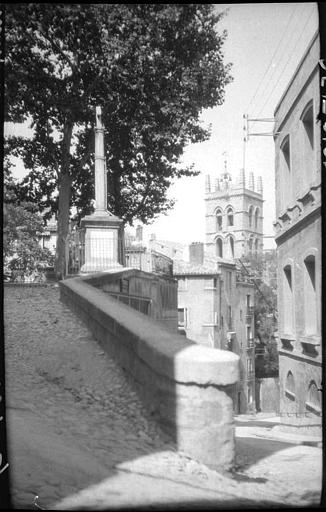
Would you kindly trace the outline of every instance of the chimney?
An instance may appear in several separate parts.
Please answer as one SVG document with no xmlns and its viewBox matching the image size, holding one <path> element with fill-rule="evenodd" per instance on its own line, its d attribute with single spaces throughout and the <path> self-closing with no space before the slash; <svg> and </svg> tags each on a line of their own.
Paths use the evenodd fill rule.
<svg viewBox="0 0 326 512">
<path fill-rule="evenodd" d="M 211 192 L 211 188 L 210 175 L 206 175 L 205 178 L 205 191 L 206 193 L 210 193 Z"/>
<path fill-rule="evenodd" d="M 204 258 L 204 244 L 201 242 L 194 242 L 189 245 L 189 262 L 192 264 L 199 264 L 199 265 L 203 264 Z"/>
<path fill-rule="evenodd" d="M 254 191 L 254 176 L 253 172 L 250 172 L 249 175 L 249 189 L 253 191 Z"/>
<path fill-rule="evenodd" d="M 138 242 L 142 242 L 143 238 L 143 227 L 140 225 L 138 225 L 136 229 L 136 241 Z"/>
<path fill-rule="evenodd" d="M 263 186 L 262 177 L 260 176 L 258 176 L 257 181 L 257 192 L 262 195 L 263 195 Z"/>
</svg>

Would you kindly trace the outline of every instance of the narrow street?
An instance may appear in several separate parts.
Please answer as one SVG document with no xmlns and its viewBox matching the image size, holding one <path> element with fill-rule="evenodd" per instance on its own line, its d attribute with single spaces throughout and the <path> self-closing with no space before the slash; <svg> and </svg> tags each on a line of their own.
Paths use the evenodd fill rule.
<svg viewBox="0 0 326 512">
<path fill-rule="evenodd" d="M 60 302 L 58 286 L 39 287 L 13 286 L 4 289 L 5 351 L 10 473 L 12 497 L 14 508 L 34 509 L 33 500 L 38 495 L 38 505 L 46 509 L 115 508 L 141 505 L 153 508 L 161 506 L 225 506 L 236 508 L 290 505 L 317 505 L 320 499 L 322 450 L 318 447 L 298 445 L 262 437 L 265 430 L 267 437 L 274 420 L 262 419 L 255 426 L 251 418 L 235 419 L 237 442 L 235 472 L 224 474 L 215 472 L 177 452 L 175 447 L 150 418 L 123 372 L 101 348 L 82 322 Z"/>
</svg>

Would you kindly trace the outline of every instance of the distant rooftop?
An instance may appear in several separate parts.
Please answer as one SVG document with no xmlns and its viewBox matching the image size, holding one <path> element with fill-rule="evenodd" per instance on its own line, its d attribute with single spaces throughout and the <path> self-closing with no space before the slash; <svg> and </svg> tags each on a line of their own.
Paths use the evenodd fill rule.
<svg viewBox="0 0 326 512">
<path fill-rule="evenodd" d="M 220 258 L 213 258 L 205 255 L 203 264 L 197 263 L 192 263 L 182 260 L 174 260 L 173 267 L 173 275 L 206 275 L 219 274 L 221 273 L 220 266 L 224 264 L 228 265 L 229 264 L 233 265 L 236 263 L 232 260 L 228 260 Z"/>
</svg>

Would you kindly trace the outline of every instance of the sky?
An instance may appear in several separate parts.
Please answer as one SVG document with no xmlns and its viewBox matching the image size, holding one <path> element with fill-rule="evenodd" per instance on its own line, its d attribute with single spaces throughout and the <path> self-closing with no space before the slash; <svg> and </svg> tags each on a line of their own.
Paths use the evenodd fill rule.
<svg viewBox="0 0 326 512">
<path fill-rule="evenodd" d="M 144 227 L 145 240 L 150 233 L 156 233 L 157 239 L 172 240 L 188 244 L 194 241 L 205 241 L 205 175 L 218 176 L 224 169 L 224 162 L 226 157 L 228 171 L 235 178 L 243 166 L 243 114 L 248 114 L 249 119 L 262 118 L 273 118 L 275 108 L 283 93 L 315 32 L 318 28 L 318 16 L 317 3 L 297 3 L 218 4 L 215 8 L 219 11 L 229 8 L 228 13 L 220 23 L 220 30 L 227 29 L 228 35 L 224 48 L 225 62 L 232 62 L 233 82 L 226 87 L 225 101 L 223 105 L 203 112 L 201 118 L 204 123 L 211 123 L 212 129 L 211 138 L 203 143 L 190 145 L 186 150 L 183 159 L 185 163 L 195 163 L 195 169 L 200 171 L 200 176 L 180 179 L 170 188 L 169 197 L 176 199 L 175 208 L 166 216 L 162 216 L 149 226 Z M 245 166 L 246 176 L 251 170 L 255 176 L 261 175 L 263 179 L 264 195 L 264 234 L 270 237 L 264 239 L 264 249 L 275 248 L 273 223 L 275 214 L 274 153 L 274 142 L 272 136 L 249 136 L 245 152 Z M 273 132 L 274 122 L 249 122 L 249 133 L 269 133 Z"/>
<path fill-rule="evenodd" d="M 218 13 L 227 9 L 227 15 L 216 25 L 219 33 L 226 29 L 228 34 L 223 50 L 225 63 L 232 62 L 233 82 L 226 86 L 225 100 L 223 105 L 202 112 L 201 119 L 205 126 L 211 124 L 211 138 L 203 143 L 189 145 L 185 150 L 182 160 L 187 164 L 194 164 L 196 170 L 201 171 L 198 176 L 178 179 L 171 187 L 168 196 L 176 200 L 175 207 L 166 215 L 162 215 L 149 225 L 144 227 L 144 240 L 147 240 L 151 233 L 155 233 L 157 239 L 174 241 L 186 244 L 196 241 L 205 241 L 205 206 L 204 195 L 206 174 L 216 177 L 224 170 L 225 162 L 228 170 L 234 178 L 244 166 L 247 175 L 251 172 L 263 178 L 264 196 L 264 249 L 275 248 L 273 223 L 275 214 L 274 167 L 274 143 L 272 135 L 260 136 L 249 135 L 249 139 L 245 146 L 245 160 L 244 162 L 243 124 L 243 115 L 247 114 L 250 119 L 273 118 L 274 110 L 315 32 L 318 28 L 318 11 L 316 2 L 295 3 L 214 4 Z M 274 122 L 249 122 L 249 133 L 272 133 Z M 26 173 L 17 160 L 16 170 L 12 173 L 19 179 Z M 4 133 L 13 133 L 13 127 L 7 126 Z"/>
</svg>

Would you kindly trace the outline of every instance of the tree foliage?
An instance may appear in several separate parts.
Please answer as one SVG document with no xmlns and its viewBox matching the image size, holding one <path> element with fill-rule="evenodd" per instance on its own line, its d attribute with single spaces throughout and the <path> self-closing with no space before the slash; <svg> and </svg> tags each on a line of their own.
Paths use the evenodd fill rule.
<svg viewBox="0 0 326 512">
<path fill-rule="evenodd" d="M 250 269 L 250 273 L 255 283 L 254 303 L 255 335 L 260 342 L 255 348 L 263 349 L 264 353 L 256 357 L 255 372 L 257 378 L 266 377 L 277 377 L 279 368 L 277 343 L 274 338 L 274 334 L 277 329 L 277 287 L 276 272 L 277 264 L 276 251 L 270 251 L 256 256 L 246 257 L 245 262 Z"/>
<path fill-rule="evenodd" d="M 13 271 L 19 269 L 24 274 L 28 273 L 36 269 L 41 265 L 45 266 L 53 264 L 53 257 L 49 250 L 40 246 L 39 242 L 40 234 L 44 231 L 43 226 L 44 222 L 42 216 L 36 212 L 36 208 L 35 204 L 29 203 L 22 203 L 18 205 L 10 203 L 6 205 L 5 220 L 3 230 L 3 250 L 5 267 Z"/>
<path fill-rule="evenodd" d="M 3 229 L 3 245 L 4 267 L 10 271 L 14 271 L 18 269 L 24 274 L 36 269 L 42 265 L 47 266 L 53 265 L 53 256 L 49 250 L 40 246 L 39 242 L 40 236 L 44 231 L 44 220 L 38 211 L 38 206 L 34 203 L 21 201 L 16 197 L 19 190 L 16 180 L 12 177 L 10 161 L 5 157 L 4 164 L 4 176 Z"/>
<path fill-rule="evenodd" d="M 206 140 L 210 132 L 198 122 L 202 109 L 213 107 L 223 102 L 225 85 L 230 81 L 229 66 L 224 64 L 222 49 L 226 34 L 218 34 L 215 27 L 221 17 L 210 4 L 6 4 L 6 30 L 5 93 L 6 120 L 16 122 L 30 121 L 34 131 L 33 138 L 12 137 L 8 142 L 9 154 L 21 157 L 29 173 L 21 184 L 19 199 L 38 202 L 41 212 L 50 207 L 49 215 L 57 212 L 59 232 L 57 250 L 58 275 L 63 270 L 62 261 L 71 205 L 77 207 L 77 218 L 91 212 L 94 192 L 93 175 L 93 161 L 95 106 L 101 105 L 106 133 L 106 157 L 108 173 L 108 208 L 130 224 L 136 219 L 146 222 L 170 208 L 173 203 L 167 199 L 167 190 L 175 178 L 197 174 L 192 168 L 181 166 L 179 162 L 186 144 Z"/>
</svg>

